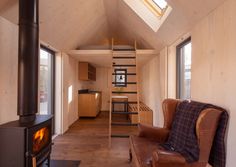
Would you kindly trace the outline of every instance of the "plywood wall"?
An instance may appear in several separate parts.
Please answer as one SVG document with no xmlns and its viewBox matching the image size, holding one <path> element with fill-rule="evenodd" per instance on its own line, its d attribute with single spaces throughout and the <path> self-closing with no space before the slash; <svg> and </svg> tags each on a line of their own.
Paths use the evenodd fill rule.
<svg viewBox="0 0 236 167">
<path fill-rule="evenodd" d="M 229 111 L 230 115 L 228 134 L 226 138 L 227 148 L 227 167 L 231 167 L 235 166 L 235 160 L 236 144 L 235 146 L 236 137 L 234 129 L 236 126 L 236 105 L 235 101 L 236 93 L 236 81 L 235 77 L 236 67 L 236 31 L 235 33 L 236 25 L 236 0 L 226 0 L 223 4 L 210 13 L 207 17 L 203 18 L 190 32 L 192 39 L 192 59 L 191 92 L 191 98 L 194 100 L 211 103 L 224 107 Z M 168 85 L 168 93 L 169 97 L 175 97 L 175 85 L 169 81 L 175 81 L 175 69 L 173 65 L 176 63 L 175 57 L 176 53 L 175 51 L 176 43 L 169 47 L 168 62 L 168 76 L 169 80 Z M 177 41 L 182 42 L 180 41 L 185 38 L 184 36 Z"/>
<path fill-rule="evenodd" d="M 108 111 L 109 109 L 109 105 L 108 101 L 110 100 L 110 83 L 109 81 L 111 77 L 110 74 L 110 69 L 108 68 L 97 68 L 97 79 L 95 83 L 94 84 L 93 90 L 94 88 L 94 90 L 98 90 L 102 92 L 102 109 L 100 110 L 104 111 Z"/>
<path fill-rule="evenodd" d="M 167 56 L 168 52 L 168 48 L 166 47 L 163 49 L 162 49 L 159 55 L 159 59 L 160 63 L 159 67 L 160 71 L 159 72 L 158 77 L 160 81 L 160 101 L 158 101 L 158 110 L 155 112 L 158 112 L 158 116 L 157 118 L 153 118 L 158 122 L 157 125 L 161 127 L 163 127 L 164 123 L 164 120 L 162 108 L 162 103 L 165 98 L 167 98 L 168 90 L 167 86 L 168 80 L 168 76 L 167 74 L 168 70 L 167 66 L 168 67 L 167 60 L 168 62 Z"/>
<path fill-rule="evenodd" d="M 62 72 L 63 94 L 63 112 L 62 116 L 63 122 L 63 132 L 65 132 L 68 130 L 69 126 L 73 124 L 78 118 L 78 89 L 81 89 L 82 86 L 78 79 L 78 61 L 64 53 L 62 53 L 62 68 L 63 74 Z M 71 91 L 72 94 L 70 94 L 70 89 Z"/>
<path fill-rule="evenodd" d="M 230 112 L 230 116 L 229 129 L 227 139 L 227 166 L 231 167 L 235 166 L 235 159 L 236 147 L 235 143 L 236 139 L 235 129 L 236 125 L 236 105 L 235 101 L 236 97 L 236 80 L 235 76 L 236 72 L 236 20 L 236 0 L 227 0 L 223 5 L 218 8 L 207 17 L 202 20 L 192 31 L 192 44 L 193 48 L 192 63 L 192 73 L 191 90 L 192 98 L 196 100 L 204 101 L 216 104 L 226 108 Z"/>
<path fill-rule="evenodd" d="M 18 119 L 17 112 L 17 83 L 18 53 L 18 27 L 1 17 L 0 18 L 0 124 L 10 121 Z"/>
<path fill-rule="evenodd" d="M 140 84 L 140 100 L 145 103 L 148 107 L 153 110 L 153 122 L 154 126 L 160 125 L 162 123 L 158 121 L 159 117 L 161 117 L 160 115 L 161 97 L 161 92 L 160 73 L 160 61 L 159 56 L 156 56 L 152 59 L 142 67 L 141 66 L 140 73 L 140 80 L 139 78 Z"/>
</svg>

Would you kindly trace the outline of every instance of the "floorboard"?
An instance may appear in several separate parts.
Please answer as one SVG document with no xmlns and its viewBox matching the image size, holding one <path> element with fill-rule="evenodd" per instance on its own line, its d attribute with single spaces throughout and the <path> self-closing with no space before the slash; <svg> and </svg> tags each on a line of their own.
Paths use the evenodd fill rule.
<svg viewBox="0 0 236 167">
<path fill-rule="evenodd" d="M 112 138 L 112 146 L 109 150 L 108 145 L 108 112 L 101 112 L 97 118 L 84 118 L 80 119 L 73 124 L 66 133 L 55 138 L 53 142 L 54 142 L 51 155 L 52 159 L 63 160 L 81 160 L 80 167 L 126 167 L 131 167 L 130 163 L 128 162 L 129 154 L 129 147 L 128 138 Z M 115 127 L 113 130 L 114 133 L 123 133 L 128 132 L 133 133 L 137 133 L 137 127 Z"/>
</svg>

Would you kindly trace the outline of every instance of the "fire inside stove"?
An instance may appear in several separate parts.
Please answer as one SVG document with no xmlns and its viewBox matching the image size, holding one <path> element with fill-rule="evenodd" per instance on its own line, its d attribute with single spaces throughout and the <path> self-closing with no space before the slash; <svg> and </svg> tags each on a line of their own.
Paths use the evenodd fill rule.
<svg viewBox="0 0 236 167">
<path fill-rule="evenodd" d="M 42 128 L 35 132 L 33 136 L 33 153 L 37 153 L 42 149 L 49 144 L 49 128 L 47 127 L 43 127 L 45 128 Z"/>
</svg>

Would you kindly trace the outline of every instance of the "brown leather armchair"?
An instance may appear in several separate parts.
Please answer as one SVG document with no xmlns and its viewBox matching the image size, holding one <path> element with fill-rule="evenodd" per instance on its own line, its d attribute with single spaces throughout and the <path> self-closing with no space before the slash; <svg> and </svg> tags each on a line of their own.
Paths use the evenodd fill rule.
<svg viewBox="0 0 236 167">
<path fill-rule="evenodd" d="M 199 161 L 189 164 L 188 164 L 185 159 L 182 155 L 176 152 L 172 151 L 166 151 L 160 147 L 159 143 L 164 143 L 168 138 L 176 107 L 180 101 L 175 99 L 165 99 L 162 106 L 164 115 L 164 127 L 162 128 L 153 127 L 146 125 L 139 124 L 139 136 L 130 136 L 130 157 L 132 161 L 133 166 L 140 167 L 191 167 L 206 167 L 208 160 L 212 144 L 219 119 L 222 111 L 215 109 L 206 109 L 202 111 L 198 118 L 196 125 L 196 133 L 198 140 L 200 150 Z"/>
</svg>

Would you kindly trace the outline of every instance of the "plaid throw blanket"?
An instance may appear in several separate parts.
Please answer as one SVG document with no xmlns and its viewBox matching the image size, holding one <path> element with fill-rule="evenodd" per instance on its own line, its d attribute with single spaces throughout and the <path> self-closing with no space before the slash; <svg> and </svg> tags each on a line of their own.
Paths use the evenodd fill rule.
<svg viewBox="0 0 236 167">
<path fill-rule="evenodd" d="M 199 160 L 199 149 L 198 142 L 195 130 L 196 122 L 201 111 L 207 108 L 214 108 L 219 109 L 224 111 L 220 119 L 219 125 L 217 129 L 216 135 L 214 139 L 213 145 L 210 156 L 209 163 L 215 167 L 225 167 L 225 148 L 224 141 L 225 131 L 227 126 L 228 116 L 227 112 L 223 109 L 219 107 L 210 104 L 202 103 L 194 101 L 182 101 L 176 109 L 176 112 L 171 131 L 168 139 L 166 143 L 162 144 L 164 148 L 170 151 L 174 151 L 178 152 L 185 157 L 186 161 L 190 163 Z"/>
</svg>

